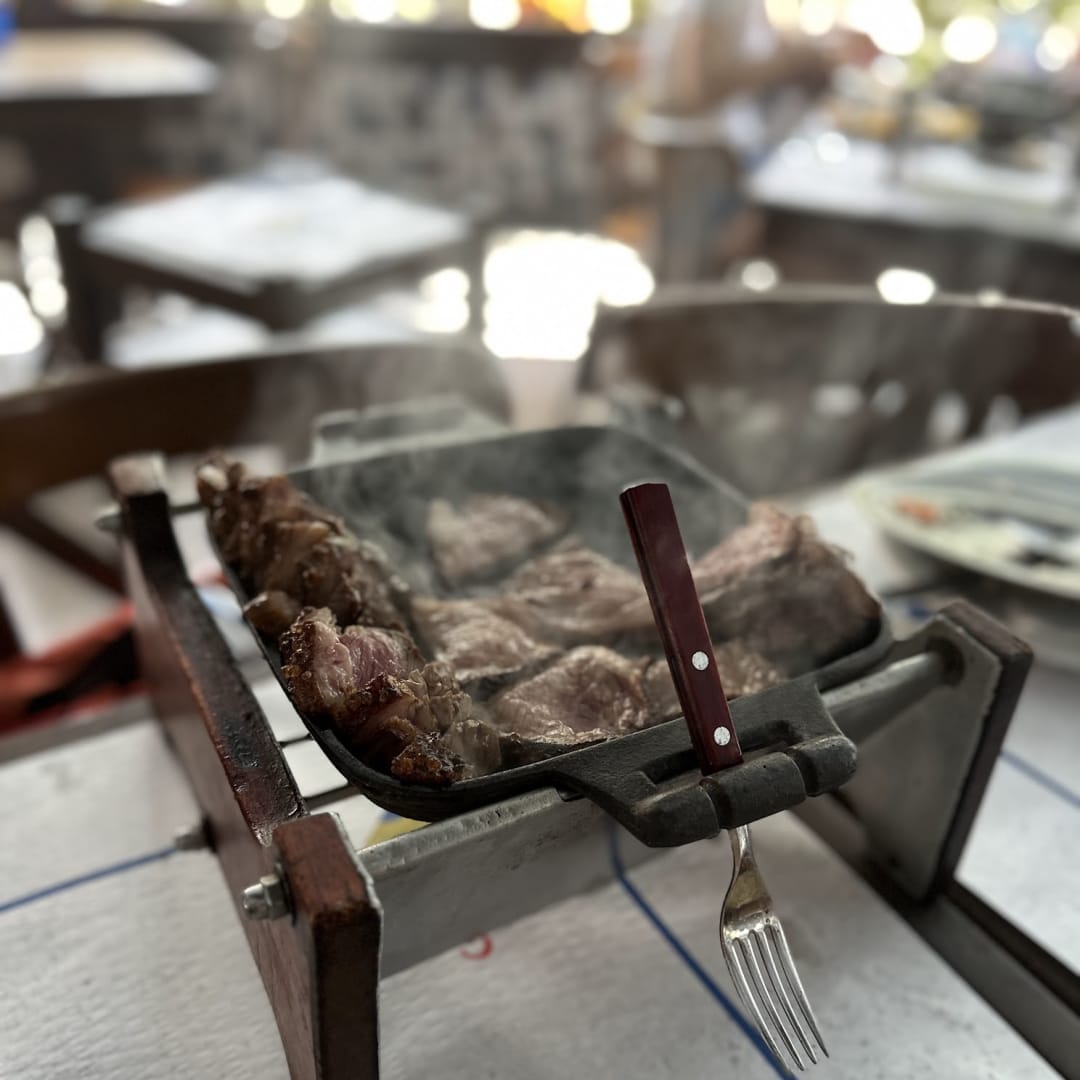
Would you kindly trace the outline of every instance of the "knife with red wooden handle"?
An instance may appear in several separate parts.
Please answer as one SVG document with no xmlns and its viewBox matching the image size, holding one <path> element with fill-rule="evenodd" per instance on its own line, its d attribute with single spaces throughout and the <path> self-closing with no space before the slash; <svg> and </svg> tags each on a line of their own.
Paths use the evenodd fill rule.
<svg viewBox="0 0 1080 1080">
<path fill-rule="evenodd" d="M 686 554 L 669 488 L 664 483 L 642 483 L 623 490 L 620 500 L 641 573 L 702 773 L 706 776 L 743 761 L 741 749 L 722 686 L 708 629 Z"/>
</svg>

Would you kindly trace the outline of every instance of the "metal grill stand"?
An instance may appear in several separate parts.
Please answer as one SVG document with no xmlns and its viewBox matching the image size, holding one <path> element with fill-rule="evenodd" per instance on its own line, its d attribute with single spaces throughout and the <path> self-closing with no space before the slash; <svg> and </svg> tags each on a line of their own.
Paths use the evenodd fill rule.
<svg viewBox="0 0 1080 1080">
<path fill-rule="evenodd" d="M 545 788 L 442 821 L 356 853 L 334 814 L 310 812 L 248 684 L 187 576 L 175 538 L 158 460 L 147 456 L 117 461 L 110 473 L 123 521 L 121 541 L 141 657 L 159 717 L 196 793 L 214 847 L 276 1016 L 292 1075 L 298 1080 L 378 1077 L 378 980 L 471 938 L 611 879 L 609 814 L 590 799 Z M 848 780 L 838 796 L 864 828 L 869 847 L 907 895 L 925 900 L 951 877 L 1030 664 L 1028 648 L 973 608 L 959 603 L 935 618 L 915 638 L 895 645 L 877 669 L 854 682 L 822 689 L 791 684 L 820 703 L 788 726 L 783 758 L 795 764 L 779 797 L 764 784 L 768 771 L 746 772 L 742 787 L 719 794 L 689 779 L 692 755 L 679 774 L 659 776 L 630 768 L 640 791 L 623 823 L 654 844 L 682 843 L 791 806 Z M 766 746 L 782 695 L 738 701 L 733 711 L 744 746 Z M 634 866 L 659 850 L 627 838 L 623 862 Z M 823 773 L 813 764 L 844 762 L 849 740 L 859 744 L 857 775 L 845 765 Z M 436 894 L 455 919 L 429 919 L 428 899 Z M 836 752 L 815 758 L 825 742 Z M 669 766 L 681 760 L 673 743 Z"/>
</svg>

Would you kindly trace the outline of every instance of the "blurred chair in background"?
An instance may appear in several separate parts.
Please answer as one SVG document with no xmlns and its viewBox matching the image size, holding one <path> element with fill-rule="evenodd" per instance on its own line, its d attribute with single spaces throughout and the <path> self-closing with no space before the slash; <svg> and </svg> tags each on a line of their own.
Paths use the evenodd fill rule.
<svg viewBox="0 0 1080 1080">
<path fill-rule="evenodd" d="M 787 285 L 760 294 L 715 284 L 664 288 L 642 306 L 601 310 L 580 374 L 579 389 L 608 397 L 627 420 L 658 437 L 676 440 L 751 497 L 790 492 L 850 475 L 867 466 L 903 458 L 978 434 L 987 424 L 1002 423 L 1080 397 L 1080 340 L 1076 313 L 1060 307 L 1015 301 L 986 302 L 943 294 L 917 304 L 887 303 L 874 288 Z"/>
<path fill-rule="evenodd" d="M 309 446 L 313 419 L 324 412 L 407 400 L 414 397 L 454 394 L 500 420 L 510 415 L 507 388 L 495 361 L 484 353 L 458 345 L 396 345 L 305 354 L 261 355 L 124 372 L 104 370 L 0 398 L 0 460 L 19 463 L 0 472 L 0 521 L 102 583 L 121 589 L 116 561 L 99 556 L 91 522 L 82 520 L 79 539 L 39 515 L 34 497 L 53 487 L 100 474 L 113 457 L 154 448 L 168 454 L 197 453 L 218 446 L 270 443 L 281 448 L 289 462 L 301 461 Z"/>
<path fill-rule="evenodd" d="M 96 531 L 92 516 L 109 497 L 100 477 L 109 461 L 121 455 L 154 449 L 170 455 L 198 455 L 216 447 L 251 447 L 269 443 L 283 451 L 286 463 L 299 463 L 309 452 L 315 418 L 330 411 L 401 402 L 424 396 L 459 400 L 474 412 L 500 421 L 509 417 L 508 389 L 493 358 L 461 346 L 403 345 L 310 354 L 261 356 L 133 371 L 95 370 L 57 384 L 0 397 L 0 459 L 9 465 L 0 472 L 0 524 L 121 597 L 123 587 L 114 540 Z M 111 620 L 106 638 L 71 642 L 57 655 L 23 662 L 9 659 L 19 648 L 18 626 L 0 599 L 0 662 L 7 656 L 15 697 L 0 698 L 0 727 L 19 720 L 21 710 L 43 708 L 107 684 L 129 682 L 136 676 L 126 620 Z"/>
</svg>

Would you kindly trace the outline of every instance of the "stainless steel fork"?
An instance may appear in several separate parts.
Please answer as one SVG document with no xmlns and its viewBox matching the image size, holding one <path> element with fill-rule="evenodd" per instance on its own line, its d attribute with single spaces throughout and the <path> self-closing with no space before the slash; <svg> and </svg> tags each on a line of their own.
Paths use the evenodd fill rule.
<svg viewBox="0 0 1080 1080">
<path fill-rule="evenodd" d="M 730 831 L 733 861 L 733 875 L 724 901 L 720 925 L 720 935 L 724 957 L 732 980 L 744 1006 L 753 1017 L 762 1036 L 774 1056 L 787 1066 L 777 1042 L 778 1037 L 798 1069 L 803 1070 L 805 1065 L 795 1040 L 799 1043 L 811 1063 L 819 1062 L 815 1046 L 827 1057 L 828 1052 L 815 1017 L 800 979 L 782 927 L 754 858 L 749 828 L 744 826 Z"/>
<path fill-rule="evenodd" d="M 670 492 L 665 484 L 645 483 L 629 487 L 621 494 L 621 503 L 639 566 L 701 771 L 706 776 L 741 764 L 744 758 L 716 666 L 715 655 L 678 526 Z M 799 1070 L 806 1068 L 796 1040 L 812 1064 L 819 1060 L 810 1036 L 826 1057 L 827 1051 L 792 958 L 788 944 L 753 856 L 749 828 L 745 826 L 730 831 L 733 854 L 733 876 L 724 903 L 719 931 L 725 960 L 744 1007 L 750 1012 L 773 1055 L 787 1068 L 778 1044 L 778 1038 Z"/>
</svg>

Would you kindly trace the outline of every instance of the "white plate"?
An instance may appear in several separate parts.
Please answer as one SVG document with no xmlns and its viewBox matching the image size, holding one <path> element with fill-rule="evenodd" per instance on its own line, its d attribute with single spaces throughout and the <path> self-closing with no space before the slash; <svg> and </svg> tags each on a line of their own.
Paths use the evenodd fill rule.
<svg viewBox="0 0 1080 1080">
<path fill-rule="evenodd" d="M 998 460 L 927 470 L 918 467 L 870 477 L 852 484 L 851 499 L 889 536 L 943 561 L 997 579 L 1059 597 L 1080 600 L 1080 565 L 1023 561 L 1029 549 L 1006 520 L 1011 517 L 1056 530 L 1080 532 L 1080 471 L 1057 463 L 1035 460 L 1008 462 Z M 939 521 L 922 521 L 899 507 L 903 499 L 919 500 L 940 511 Z"/>
</svg>

